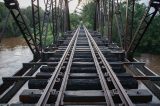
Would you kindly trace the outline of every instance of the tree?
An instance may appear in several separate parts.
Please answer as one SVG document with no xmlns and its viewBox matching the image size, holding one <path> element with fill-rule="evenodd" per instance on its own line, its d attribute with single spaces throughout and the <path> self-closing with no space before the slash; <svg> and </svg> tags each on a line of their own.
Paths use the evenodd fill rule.
<svg viewBox="0 0 160 106">
<path fill-rule="evenodd" d="M 89 3 L 83 7 L 82 13 L 81 14 L 81 18 L 84 24 L 84 26 L 85 24 L 87 28 L 93 29 L 94 22 L 95 10 L 95 3 L 93 2 L 91 2 Z"/>
<path fill-rule="evenodd" d="M 6 26 L 5 30 L 6 30 L 3 34 L 3 36 L 6 37 L 11 37 L 20 36 L 21 34 L 21 32 L 20 32 L 18 27 L 12 16 L 10 15 L 8 20 L 7 23 L 4 21 L 6 21 L 6 17 L 9 15 L 5 13 L 9 13 L 9 10 L 3 5 L 5 4 L 0 2 L 0 34 L 2 34 L 1 31 L 2 33 L 3 27 L 4 27 L 6 23 Z M 29 7 L 21 9 L 21 11 L 26 22 L 28 26 L 28 28 L 32 29 L 33 27 L 32 13 L 32 9 L 30 5 Z M 42 19 L 44 11 L 40 8 L 39 11 L 40 9 L 40 13 L 41 19 L 40 18 L 41 22 L 43 18 Z"/>
<path fill-rule="evenodd" d="M 75 13 L 71 13 L 70 16 L 71 28 L 72 29 L 76 29 L 79 24 L 80 20 L 80 16 L 79 15 Z"/>
</svg>

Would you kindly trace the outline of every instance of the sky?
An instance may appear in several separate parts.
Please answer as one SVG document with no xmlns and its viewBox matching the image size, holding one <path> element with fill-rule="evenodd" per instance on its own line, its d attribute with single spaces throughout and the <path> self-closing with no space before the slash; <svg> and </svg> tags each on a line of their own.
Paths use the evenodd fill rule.
<svg viewBox="0 0 160 106">
<path fill-rule="evenodd" d="M 78 0 L 70 0 L 69 5 L 69 9 L 71 13 L 74 12 L 75 9 L 78 3 Z M 31 5 L 31 1 L 30 3 L 31 0 L 18 0 L 19 3 L 21 8 L 23 8 L 27 7 Z M 40 4 L 40 6 L 44 9 L 45 8 L 44 4 L 44 0 L 39 0 Z M 84 1 L 80 4 L 79 8 L 82 8 L 82 5 L 86 4 L 85 3 L 85 1 L 88 2 L 86 1 L 90 1 L 92 0 L 83 0 Z M 141 0 L 140 3 L 143 3 L 148 4 L 148 1 L 150 0 Z M 3 2 L 3 0 L 0 0 L 0 2 Z"/>
<path fill-rule="evenodd" d="M 31 5 L 31 1 L 30 3 L 31 0 L 18 0 L 20 7 L 21 8 L 25 8 Z M 78 0 L 72 0 L 69 2 L 69 6 L 70 12 L 74 12 L 75 9 L 78 3 Z M 44 1 L 45 0 L 39 0 L 40 4 L 40 6 L 44 9 L 45 8 Z M 0 2 L 3 2 L 3 0 L 0 0 Z M 83 3 L 80 4 L 83 5 Z M 82 7 L 81 5 L 80 7 Z"/>
</svg>

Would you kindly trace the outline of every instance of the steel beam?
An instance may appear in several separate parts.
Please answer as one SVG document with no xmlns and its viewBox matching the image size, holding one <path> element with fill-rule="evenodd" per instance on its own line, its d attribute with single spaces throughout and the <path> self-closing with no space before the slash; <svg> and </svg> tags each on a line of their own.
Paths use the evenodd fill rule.
<svg viewBox="0 0 160 106">
<path fill-rule="evenodd" d="M 94 24 L 95 22 L 94 26 L 95 24 L 94 28 L 95 30 L 99 30 L 99 23 L 100 25 L 99 20 L 99 16 L 100 10 L 100 6 L 99 2 L 101 1 L 97 0 L 95 2 L 96 6 L 95 4 L 96 8 L 95 13 L 95 18 L 94 22 L 95 20 Z"/>
<path fill-rule="evenodd" d="M 126 4 L 127 2 L 126 7 L 126 20 L 125 31 L 125 35 L 124 39 L 125 39 L 123 43 L 123 47 L 126 51 L 127 50 L 130 43 L 132 39 L 133 29 L 133 24 L 134 14 L 134 10 L 135 0 L 126 0 Z"/>
<path fill-rule="evenodd" d="M 144 15 L 138 28 L 137 29 L 131 42 L 128 49 L 127 50 L 128 58 L 131 59 L 133 58 L 133 55 L 144 35 L 152 21 L 159 10 L 160 6 L 160 1 L 158 0 L 151 0 L 149 6 L 146 11 Z"/>
<path fill-rule="evenodd" d="M 40 13 L 39 8 L 39 0 L 31 0 L 32 8 L 32 17 L 33 23 L 34 37 L 35 42 L 39 49 L 40 51 L 42 49 L 42 45 L 41 32 L 41 27 L 40 20 L 41 22 L 40 15 L 39 11 Z"/>
<path fill-rule="evenodd" d="M 112 32 L 113 18 L 113 0 L 108 0 L 108 39 L 109 43 L 112 43 Z"/>
<path fill-rule="evenodd" d="M 64 4 L 65 8 L 64 6 L 65 19 L 64 22 L 65 27 L 65 31 L 70 31 L 71 30 L 70 21 L 69 11 L 68 0 L 64 0 L 65 6 Z"/>
<path fill-rule="evenodd" d="M 46 41 L 47 43 L 46 39 L 47 41 L 48 31 L 48 30 L 50 22 L 51 6 L 52 6 L 51 2 L 52 4 L 52 0 L 45 0 L 45 10 L 43 19 L 42 28 L 42 36 L 41 34 L 42 38 L 42 45 L 44 48 L 47 44 Z"/>
<path fill-rule="evenodd" d="M 53 42 L 54 44 L 57 40 L 58 33 L 57 28 L 57 19 L 58 21 L 57 14 L 57 0 L 53 0 L 51 1 L 52 3 L 52 32 L 53 38 Z"/>
<path fill-rule="evenodd" d="M 121 5 L 119 0 L 115 0 L 117 1 L 113 2 L 114 4 L 114 13 L 116 14 L 114 14 L 117 28 L 118 32 L 118 34 L 120 42 L 120 46 L 124 49 L 124 45 L 123 45 L 125 41 L 124 42 L 125 38 L 124 40 L 125 37 L 124 36 L 125 32 L 124 34 L 124 29 L 122 19 L 121 13 L 120 6 Z"/>
<path fill-rule="evenodd" d="M 96 31 L 97 29 L 97 0 L 96 0 L 94 4 L 95 4 L 94 7 L 95 5 L 95 9 L 94 12 L 95 10 L 94 17 L 94 21 L 93 30 Z"/>
<path fill-rule="evenodd" d="M 18 26 L 21 32 L 29 47 L 33 54 L 35 59 L 38 59 L 40 57 L 40 53 L 37 45 L 32 34 L 29 29 L 22 14 L 20 10 L 19 4 L 17 0 L 4 0 L 5 4 L 6 7 L 10 10 L 11 14 L 16 22 L 16 23 Z"/>
<path fill-rule="evenodd" d="M 104 9 L 103 5 L 104 7 L 103 3 L 104 4 L 103 0 L 100 0 L 99 3 L 100 8 L 99 11 L 100 9 L 99 14 L 99 30 L 103 37 L 104 31 Z"/>
</svg>

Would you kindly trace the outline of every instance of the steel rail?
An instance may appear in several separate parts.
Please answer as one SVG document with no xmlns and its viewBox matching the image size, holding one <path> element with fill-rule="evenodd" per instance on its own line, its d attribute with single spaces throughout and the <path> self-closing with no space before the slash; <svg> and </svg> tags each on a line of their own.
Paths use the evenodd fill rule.
<svg viewBox="0 0 160 106">
<path fill-rule="evenodd" d="M 76 36 L 79 31 L 80 28 L 78 27 L 71 40 L 69 44 L 62 57 L 53 73 L 53 74 L 50 79 L 45 89 L 44 90 L 44 91 L 41 96 L 37 104 L 35 105 L 40 106 L 45 106 L 49 97 L 51 90 L 52 92 L 53 86 L 54 86 L 59 73 L 60 73 L 60 71 L 66 58 L 68 54 L 71 49 L 73 43 L 74 43 Z"/>
<path fill-rule="evenodd" d="M 85 31 L 88 41 L 89 45 L 92 55 L 96 68 L 100 81 L 102 87 L 104 92 L 106 102 L 107 106 L 115 106 L 113 99 L 109 90 L 109 88 L 107 84 L 103 73 L 102 72 L 102 71 L 97 58 L 95 53 L 94 48 L 91 43 L 91 39 L 90 41 L 86 28 Z"/>
<path fill-rule="evenodd" d="M 92 42 L 92 43 L 94 46 L 102 61 L 111 79 L 113 83 L 116 88 L 116 89 L 118 92 L 123 104 L 126 106 L 134 106 L 134 105 L 131 100 L 127 94 L 125 90 L 118 79 L 116 75 L 113 71 L 111 67 L 100 50 L 95 41 L 92 37 L 90 33 L 88 31 L 84 25 L 84 28 L 87 32 L 89 37 Z"/>
<path fill-rule="evenodd" d="M 59 92 L 57 99 L 55 103 L 55 106 L 59 106 L 62 105 L 61 102 L 63 100 L 64 92 L 66 88 L 68 79 L 69 78 L 69 74 L 70 72 L 73 59 L 76 48 L 77 40 L 79 33 L 80 32 L 78 32 L 75 39 L 74 45 L 72 49 L 71 55 L 70 55 L 68 64 L 67 65 L 63 79 Z"/>
</svg>

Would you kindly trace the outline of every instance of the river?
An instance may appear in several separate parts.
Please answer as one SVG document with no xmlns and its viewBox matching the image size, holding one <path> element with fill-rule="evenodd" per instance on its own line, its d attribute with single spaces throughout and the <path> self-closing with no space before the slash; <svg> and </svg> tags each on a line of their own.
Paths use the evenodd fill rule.
<svg viewBox="0 0 160 106">
<path fill-rule="evenodd" d="M 8 39 L 3 39 L 1 43 L 0 44 L 0 83 L 2 83 L 2 79 L 1 81 L 2 76 L 10 76 L 12 75 L 18 70 L 22 67 L 22 63 L 28 62 L 33 59 L 33 58 L 32 54 L 30 50 L 26 44 L 23 38 L 6 38 Z M 136 58 L 141 61 L 146 62 L 146 64 L 150 69 L 156 71 L 154 72 L 160 75 L 160 55 L 144 54 L 143 54 L 139 57 Z"/>
<path fill-rule="evenodd" d="M 135 58 L 142 62 L 145 62 L 146 64 L 146 66 L 159 75 L 160 75 L 160 55 L 146 54 L 142 54 L 138 57 Z"/>
<path fill-rule="evenodd" d="M 11 38 L 3 39 L 1 43 L 0 44 L 0 85 L 2 82 L 2 76 L 11 76 L 18 70 L 22 67 L 22 63 L 27 62 L 28 62 L 33 59 L 33 58 L 32 54 L 30 50 L 23 39 L 24 38 L 14 37 L 16 38 Z"/>
</svg>

